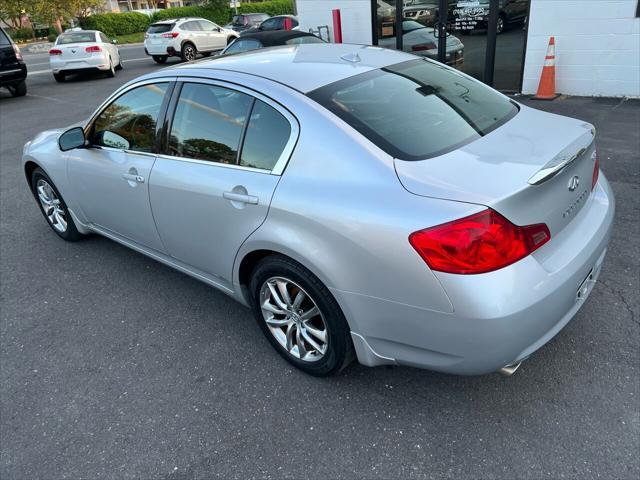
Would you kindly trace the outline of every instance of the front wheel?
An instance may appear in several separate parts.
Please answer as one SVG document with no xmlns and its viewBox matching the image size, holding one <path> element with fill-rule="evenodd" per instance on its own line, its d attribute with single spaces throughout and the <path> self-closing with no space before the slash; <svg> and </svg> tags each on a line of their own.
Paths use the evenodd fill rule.
<svg viewBox="0 0 640 480">
<path fill-rule="evenodd" d="M 283 357 L 296 367 L 314 376 L 328 376 L 336 373 L 348 365 L 353 358 L 353 350 L 348 325 L 340 308 L 330 292 L 315 275 L 298 263 L 284 256 L 272 255 L 262 260 L 254 269 L 250 284 L 254 314 L 263 332 L 270 342 Z"/>
<path fill-rule="evenodd" d="M 12 85 L 8 86 L 9 91 L 13 97 L 16 97 L 25 96 L 27 92 L 27 88 L 26 83 L 24 80 L 22 82 Z"/>
<path fill-rule="evenodd" d="M 52 230 L 60 237 L 67 241 L 76 241 L 84 237 L 78 231 L 65 203 L 55 186 L 48 176 L 40 168 L 36 168 L 32 174 L 31 183 L 32 189 L 40 207 L 42 213 Z"/>
</svg>

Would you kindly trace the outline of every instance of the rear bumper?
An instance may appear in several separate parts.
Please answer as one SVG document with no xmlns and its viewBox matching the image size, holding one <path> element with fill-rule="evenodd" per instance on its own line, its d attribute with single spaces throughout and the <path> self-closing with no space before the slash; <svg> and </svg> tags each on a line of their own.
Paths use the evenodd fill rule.
<svg viewBox="0 0 640 480">
<path fill-rule="evenodd" d="M 94 55 L 85 59 L 69 61 L 65 61 L 51 58 L 50 65 L 53 73 L 77 73 L 89 71 L 106 71 L 110 68 L 108 55 Z"/>
<path fill-rule="evenodd" d="M 4 69 L 0 70 L 0 87 L 3 87 L 14 84 L 19 83 L 25 80 L 27 76 L 27 69 L 25 63 L 20 63 L 16 65 L 9 68 Z"/>
<path fill-rule="evenodd" d="M 593 289 L 602 266 L 610 236 L 615 209 L 613 195 L 606 179 L 602 176 L 587 205 L 579 213 L 568 228 L 533 255 L 501 270 L 481 275 L 454 275 L 435 272 L 453 305 L 454 313 L 436 312 L 390 301 L 336 290 L 332 290 L 351 322 L 352 334 L 359 361 L 365 365 L 400 364 L 458 374 L 482 374 L 496 371 L 502 367 L 525 359 L 553 338 L 575 315 Z"/>
</svg>

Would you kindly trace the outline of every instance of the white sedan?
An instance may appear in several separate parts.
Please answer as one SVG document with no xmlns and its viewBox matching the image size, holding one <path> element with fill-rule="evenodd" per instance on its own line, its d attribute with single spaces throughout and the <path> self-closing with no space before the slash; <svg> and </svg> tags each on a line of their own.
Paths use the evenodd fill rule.
<svg viewBox="0 0 640 480">
<path fill-rule="evenodd" d="M 67 31 L 58 37 L 53 47 L 49 52 L 51 69 L 56 82 L 63 82 L 67 75 L 90 71 L 105 72 L 110 77 L 114 77 L 116 70 L 122 69 L 122 63 L 117 46 L 103 32 L 92 30 Z"/>
</svg>

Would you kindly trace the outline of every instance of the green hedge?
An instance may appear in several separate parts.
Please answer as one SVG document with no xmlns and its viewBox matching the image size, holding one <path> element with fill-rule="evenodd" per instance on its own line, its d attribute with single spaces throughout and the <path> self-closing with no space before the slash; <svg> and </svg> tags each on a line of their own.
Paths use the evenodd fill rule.
<svg viewBox="0 0 640 480">
<path fill-rule="evenodd" d="M 234 10 L 230 8 L 228 0 L 212 0 L 207 4 L 200 6 L 177 7 L 161 10 L 150 16 L 135 12 L 97 14 L 87 17 L 80 22 L 83 29 L 99 30 L 111 37 L 118 35 L 126 35 L 145 31 L 151 23 L 168 19 L 188 17 L 199 17 L 208 19 L 222 26 L 231 20 Z M 257 3 L 243 3 L 238 9 L 238 13 L 265 13 L 271 16 L 293 13 L 293 0 L 273 0 Z"/>
<path fill-rule="evenodd" d="M 16 42 L 20 42 L 33 39 L 35 36 L 34 32 L 31 28 L 23 27 L 17 29 L 11 28 L 7 28 L 6 30 L 10 37 Z"/>
<path fill-rule="evenodd" d="M 127 12 L 123 13 L 114 13 L 98 14 L 87 17 L 81 21 L 82 28 L 88 30 L 100 30 L 108 36 L 112 37 L 116 35 L 123 35 L 145 31 L 151 22 L 149 17 L 144 14 L 136 12 Z"/>
<path fill-rule="evenodd" d="M 257 3 L 242 3 L 238 9 L 238 13 L 265 13 L 271 16 L 289 14 L 293 14 L 293 0 L 273 0 Z"/>
</svg>

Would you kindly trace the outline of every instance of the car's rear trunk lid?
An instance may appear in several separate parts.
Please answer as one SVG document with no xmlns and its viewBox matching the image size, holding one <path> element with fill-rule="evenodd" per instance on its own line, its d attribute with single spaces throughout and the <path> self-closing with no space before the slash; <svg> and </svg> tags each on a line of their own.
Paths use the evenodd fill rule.
<svg viewBox="0 0 640 480">
<path fill-rule="evenodd" d="M 491 207 L 517 225 L 546 223 L 553 235 L 562 230 L 585 204 L 590 195 L 595 159 L 594 127 L 584 122 L 520 106 L 520 112 L 503 125 L 490 133 L 447 154 L 419 161 L 394 160 L 398 179 L 408 191 L 418 195 L 479 204 Z"/>
</svg>

